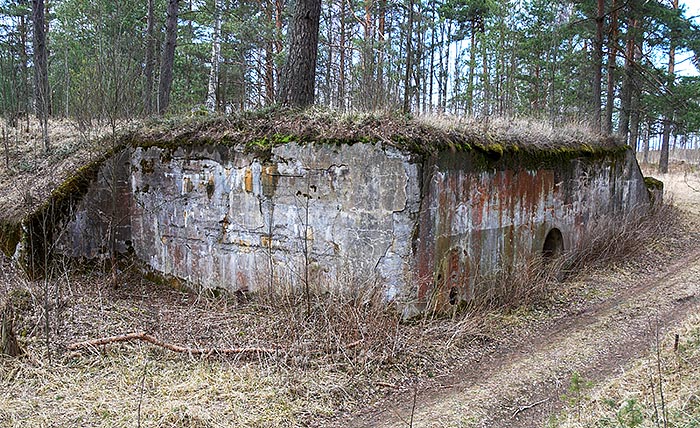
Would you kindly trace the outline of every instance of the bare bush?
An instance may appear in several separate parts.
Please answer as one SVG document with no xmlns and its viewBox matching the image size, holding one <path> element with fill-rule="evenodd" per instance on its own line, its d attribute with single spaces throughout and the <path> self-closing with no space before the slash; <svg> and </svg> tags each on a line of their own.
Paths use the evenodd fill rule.
<svg viewBox="0 0 700 428">
<path fill-rule="evenodd" d="M 567 255 L 562 267 L 565 274 L 570 275 L 586 268 L 593 268 L 634 259 L 639 256 L 651 252 L 662 251 L 669 242 L 682 232 L 679 210 L 672 205 L 672 200 L 656 206 L 648 214 L 640 216 L 634 213 L 621 218 L 608 217 L 596 224 L 591 233 L 585 235 L 574 250 Z"/>
</svg>

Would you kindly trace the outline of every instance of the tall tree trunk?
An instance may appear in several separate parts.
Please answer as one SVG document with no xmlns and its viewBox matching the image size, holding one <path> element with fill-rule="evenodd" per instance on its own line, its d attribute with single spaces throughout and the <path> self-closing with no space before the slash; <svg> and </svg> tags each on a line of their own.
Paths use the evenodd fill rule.
<svg viewBox="0 0 700 428">
<path fill-rule="evenodd" d="M 640 116 L 639 107 L 641 94 L 638 83 L 636 81 L 636 71 L 634 68 L 631 74 L 632 80 L 630 87 L 630 97 L 631 99 L 629 104 L 630 108 L 629 121 L 629 143 L 636 152 L 637 149 L 637 145 L 639 137 L 639 122 Z M 641 40 L 639 44 L 635 43 L 633 48 L 634 52 L 633 56 L 634 60 L 634 67 L 641 61 L 642 51 Z"/>
<path fill-rule="evenodd" d="M 377 96 L 379 100 L 379 106 L 386 106 L 386 89 L 384 72 L 385 64 L 386 36 L 385 37 L 386 25 L 386 16 L 387 0 L 379 0 L 378 23 L 378 27 L 376 36 L 378 47 L 378 56 L 376 68 L 376 72 L 377 76 L 376 80 Z"/>
<path fill-rule="evenodd" d="M 263 105 L 269 105 L 274 103 L 275 97 L 275 71 L 274 62 L 276 34 L 273 33 L 273 36 L 264 41 L 264 70 L 263 81 L 265 88 L 265 92 Z M 274 27 L 276 33 L 276 17 L 274 17 L 275 9 L 276 9 L 274 0 L 260 0 L 259 3 L 262 10 L 268 23 Z"/>
<path fill-rule="evenodd" d="M 374 82 L 374 52 L 373 27 L 373 22 L 371 12 L 372 0 L 366 0 L 364 3 L 364 21 L 362 22 L 364 33 L 362 55 L 362 79 L 361 83 L 362 87 L 361 91 L 364 104 L 363 108 L 367 108 L 370 110 L 374 110 L 376 106 Z"/>
<path fill-rule="evenodd" d="M 486 42 L 486 33 L 481 33 L 481 37 L 482 63 L 482 84 L 483 86 L 482 91 L 483 95 L 482 100 L 483 104 L 482 109 L 482 114 L 484 118 L 488 117 L 490 113 L 489 97 L 490 89 L 490 76 L 489 74 L 490 70 L 488 64 L 488 50 Z"/>
<path fill-rule="evenodd" d="M 340 111 L 345 111 L 346 107 L 346 83 L 345 79 L 346 57 L 346 9 L 345 0 L 340 0 L 340 15 L 339 56 L 339 67 L 338 90 L 338 103 Z"/>
<path fill-rule="evenodd" d="M 175 50 L 176 46 L 178 13 L 179 0 L 168 0 L 167 16 L 165 34 L 165 42 L 162 55 L 158 103 L 158 113 L 162 115 L 167 111 L 170 101 L 170 94 L 172 85 Z"/>
<path fill-rule="evenodd" d="M 328 46 L 327 57 L 325 62 L 324 91 L 324 104 L 329 107 L 332 107 L 333 91 L 333 79 L 334 77 L 332 72 L 334 57 L 334 45 L 335 41 L 334 39 L 335 29 L 333 23 L 333 11 L 331 5 L 327 10 L 328 12 L 324 19 L 326 23 L 326 41 Z"/>
<path fill-rule="evenodd" d="M 208 111 L 213 112 L 216 110 L 217 104 L 217 92 L 219 76 L 220 53 L 221 47 L 221 0 L 215 0 L 214 7 L 214 26 L 212 38 L 211 65 L 208 83 L 208 87 L 206 101 L 206 107 Z M 270 53 L 268 49 L 267 53 Z"/>
<path fill-rule="evenodd" d="M 672 107 L 668 106 L 663 118 L 663 131 L 658 172 L 661 173 L 668 173 L 669 153 L 669 147 L 671 127 L 673 116 L 673 112 Z M 669 92 L 672 90 L 675 78 L 674 74 L 675 64 L 675 44 L 674 35 L 672 31 L 670 42 L 668 70 L 668 79 L 667 88 Z M 678 0 L 673 0 L 673 8 L 678 10 Z"/>
<path fill-rule="evenodd" d="M 592 125 L 595 131 L 601 131 L 601 93 L 603 46 L 603 39 L 604 9 L 604 0 L 597 0 L 596 33 L 594 42 L 593 61 L 594 72 L 592 86 L 592 94 L 591 103 L 592 107 L 591 111 L 592 115 Z"/>
<path fill-rule="evenodd" d="M 406 67 L 404 81 L 404 88 L 403 111 L 404 115 L 409 113 L 411 109 L 410 102 L 411 104 L 411 79 L 413 63 L 412 41 L 413 35 L 413 0 L 409 0 L 408 5 L 408 18 L 406 36 Z"/>
<path fill-rule="evenodd" d="M 435 0 L 431 0 L 431 30 L 430 28 L 431 36 L 431 40 L 428 70 L 429 75 L 428 104 L 429 102 L 428 109 L 431 114 L 433 111 L 433 99 L 435 75 L 435 56 L 436 34 L 436 19 Z"/>
<path fill-rule="evenodd" d="M 475 70 L 476 64 L 476 50 L 475 19 L 472 19 L 471 24 L 470 54 L 469 68 L 469 72 L 467 86 L 467 112 L 470 117 L 473 113 L 473 105 L 474 83 Z"/>
<path fill-rule="evenodd" d="M 615 77 L 617 48 L 618 30 L 618 16 L 616 0 L 612 0 L 610 19 L 610 27 L 608 45 L 607 83 L 605 120 L 603 129 L 605 133 L 612 133 L 613 127 L 613 115 L 615 95 Z"/>
<path fill-rule="evenodd" d="M 634 78 L 636 47 L 637 20 L 630 16 L 629 21 L 626 39 L 625 60 L 623 83 L 621 97 L 621 108 L 618 132 L 622 137 L 624 142 L 627 142 L 630 126 L 631 105 L 633 96 L 632 92 L 635 85 Z"/>
<path fill-rule="evenodd" d="M 48 52 L 46 38 L 46 28 L 45 7 L 44 0 L 33 0 L 32 5 L 33 37 L 34 61 L 35 104 L 36 108 L 36 115 L 40 119 L 42 127 L 42 136 L 44 147 L 47 152 L 50 148 L 48 129 L 49 101 L 48 62 Z"/>
<path fill-rule="evenodd" d="M 26 119 L 26 125 L 27 133 L 29 130 L 30 97 L 29 82 L 29 60 L 27 50 L 29 26 L 24 15 L 19 16 L 19 24 L 18 28 L 19 34 L 20 44 L 19 48 L 21 76 L 21 82 L 18 86 L 20 91 L 19 98 L 16 108 L 18 117 L 23 112 Z"/>
<path fill-rule="evenodd" d="M 646 123 L 644 128 L 643 137 L 643 163 L 648 165 L 649 161 L 649 153 L 651 133 L 651 118 L 647 116 Z"/>
<path fill-rule="evenodd" d="M 319 26 L 321 9 L 321 0 L 296 0 L 290 23 L 289 34 L 289 45 L 288 56 L 284 67 L 279 96 L 279 104 L 303 108 L 314 104 L 315 77 L 318 49 Z"/>
<path fill-rule="evenodd" d="M 415 12 L 414 19 L 414 24 L 417 34 L 416 46 L 413 50 L 412 72 L 414 84 L 412 88 L 412 93 L 415 97 L 416 112 L 421 112 L 423 99 L 422 96 L 422 69 L 424 53 L 423 54 L 424 42 L 424 34 L 421 30 L 422 7 L 420 2 L 415 6 L 419 9 Z"/>
<path fill-rule="evenodd" d="M 275 8 L 275 54 L 280 55 L 284 49 L 282 31 L 283 27 L 283 15 L 285 7 L 285 3 L 284 0 L 274 0 Z M 275 88 L 279 88 L 281 79 L 281 71 L 275 66 Z"/>
<path fill-rule="evenodd" d="M 154 0 L 148 0 L 147 13 L 146 49 L 145 58 L 145 66 L 144 73 L 145 77 L 144 98 L 144 111 L 147 116 L 153 113 L 153 98 L 154 76 L 155 52 L 155 23 Z"/>
</svg>

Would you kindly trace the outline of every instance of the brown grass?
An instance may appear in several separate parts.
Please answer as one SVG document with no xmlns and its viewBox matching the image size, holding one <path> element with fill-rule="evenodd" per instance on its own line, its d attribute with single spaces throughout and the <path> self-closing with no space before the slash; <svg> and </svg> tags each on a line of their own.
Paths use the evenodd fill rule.
<svg viewBox="0 0 700 428">
<path fill-rule="evenodd" d="M 585 235 L 575 248 L 553 259 L 534 257 L 511 269 L 501 271 L 491 276 L 481 278 L 477 283 L 475 297 L 467 305 L 472 311 L 481 312 L 495 310 L 511 310 L 530 305 L 538 305 L 561 292 L 562 282 L 568 278 L 575 278 L 593 271 L 610 269 L 622 265 L 635 269 L 646 269 L 656 263 L 660 263 L 680 248 L 689 239 L 686 235 L 688 228 L 682 226 L 681 212 L 668 201 L 644 216 L 634 213 L 618 218 L 607 217 L 598 221 L 590 233 Z"/>
<path fill-rule="evenodd" d="M 227 141 L 244 145 L 264 145 L 288 141 L 330 143 L 379 142 L 423 153 L 428 153 L 468 146 L 489 147 L 496 144 L 502 149 L 515 148 L 522 150 L 536 150 L 570 148 L 598 149 L 615 147 L 620 143 L 612 137 L 593 132 L 582 124 L 558 124 L 556 128 L 547 122 L 509 118 L 491 118 L 485 121 L 446 115 L 423 116 L 414 118 L 388 113 L 340 113 L 327 110 L 315 109 L 296 111 L 272 109 L 254 112 L 246 112 L 228 116 L 211 116 L 149 121 L 130 137 L 133 141 L 158 143 Z"/>
<path fill-rule="evenodd" d="M 68 272 L 47 282 L 29 282 L 5 264 L 0 297 L 15 299 L 16 331 L 28 353 L 28 358 L 0 359 L 1 386 L 0 426 L 40 426 L 50 423 L 65 426 L 81 421 L 90 426 L 134 426 L 142 372 L 147 371 L 143 404 L 143 426 L 294 426 L 355 408 L 388 391 L 405 388 L 416 379 L 444 374 L 460 356 L 467 355 L 480 319 L 465 316 L 455 323 L 435 319 L 403 326 L 397 313 L 372 297 L 368 299 L 313 292 L 312 313 L 307 314 L 303 295 L 285 294 L 244 302 L 231 298 L 209 298 L 157 286 L 134 275 L 122 275 L 117 291 L 97 272 Z M 64 348 L 74 341 L 143 330 L 162 340 L 186 346 L 229 347 L 261 346 L 280 349 L 277 354 L 230 358 L 181 356 L 148 344 L 130 343 L 106 346 L 97 353 L 72 354 Z M 45 315 L 49 316 L 49 343 L 46 347 Z M 453 353 L 444 352 L 446 341 Z"/>
<path fill-rule="evenodd" d="M 370 289 L 354 294 L 312 289 L 309 314 L 305 293 L 282 288 L 250 300 L 234 296 L 214 298 L 175 290 L 150 283 L 128 269 L 121 274 L 117 290 L 99 270 L 78 272 L 68 266 L 58 269 L 52 280 L 28 281 L 4 259 L 0 276 L 0 298 L 15 301 L 16 331 L 29 356 L 15 359 L 0 358 L 0 426 L 47 426 L 51 425 L 134 426 L 140 403 L 142 426 L 293 426 L 307 424 L 359 408 L 389 392 L 408 391 L 416 381 L 447 375 L 458 364 L 488 352 L 488 343 L 508 337 L 510 330 L 526 325 L 522 320 L 534 316 L 528 307 L 511 303 L 512 298 L 547 308 L 540 316 L 555 308 L 568 286 L 559 282 L 553 269 L 544 276 L 536 265 L 503 278 L 488 305 L 474 305 L 451 317 L 427 317 L 404 324 L 396 310 L 382 303 L 381 294 Z M 275 355 L 240 356 L 232 358 L 183 356 L 146 343 L 110 344 L 93 353 L 74 354 L 65 350 L 71 342 L 143 330 L 161 340 L 190 347 L 260 347 L 280 349 Z M 653 251 L 658 258 L 675 245 L 674 224 L 668 222 L 660 237 L 658 228 L 646 229 L 658 234 L 633 247 L 642 253 L 621 254 L 617 261 L 627 261 Z M 568 298 L 580 298 L 581 289 L 572 289 Z M 657 216 L 645 221 L 660 221 Z M 638 238 L 626 232 L 623 236 Z"/>
</svg>

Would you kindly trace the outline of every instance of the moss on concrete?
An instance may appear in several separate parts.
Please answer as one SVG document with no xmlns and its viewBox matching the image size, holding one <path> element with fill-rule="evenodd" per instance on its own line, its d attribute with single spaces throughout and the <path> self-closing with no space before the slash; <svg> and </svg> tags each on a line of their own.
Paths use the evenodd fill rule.
<svg viewBox="0 0 700 428">
<path fill-rule="evenodd" d="M 663 182 L 659 180 L 652 177 L 646 176 L 648 177 L 644 177 L 644 183 L 648 190 L 653 191 L 663 191 L 664 187 L 664 186 Z"/>
<path fill-rule="evenodd" d="M 8 220 L 9 221 L 0 221 L 0 249 L 7 257 L 12 257 L 22 237 L 22 231 L 20 223 L 13 222 Z"/>
<path fill-rule="evenodd" d="M 80 168 L 52 192 L 51 196 L 37 209 L 23 220 L 27 233 L 23 237 L 20 222 L 0 224 L 0 247 L 8 255 L 24 238 L 28 261 L 33 264 L 30 271 L 40 273 L 45 262 L 50 256 L 50 247 L 45 243 L 53 240 L 53 230 L 70 213 L 72 206 L 84 196 L 105 161 L 124 149 L 157 147 L 163 150 L 160 161 L 169 162 L 176 151 L 183 149 L 195 151 L 201 149 L 218 152 L 217 156 L 230 157 L 235 152 L 251 153 L 264 163 L 272 157 L 272 148 L 288 143 L 328 145 L 377 144 L 393 147 L 414 155 L 417 163 L 441 155 L 456 167 L 481 171 L 497 169 L 523 169 L 534 170 L 554 167 L 568 163 L 574 159 L 607 160 L 616 161 L 624 157 L 629 148 L 609 138 L 597 136 L 580 142 L 568 139 L 540 141 L 536 136 L 522 137 L 475 131 L 467 128 L 441 128 L 400 116 L 361 116 L 346 118 L 331 114 L 323 114 L 317 117 L 298 113 L 271 111 L 230 117 L 202 117 L 154 122 L 142 129 L 122 135 L 115 146 L 101 157 Z M 153 172 L 153 165 L 143 161 L 141 167 L 144 173 Z M 209 198 L 213 196 L 214 188 L 208 184 L 206 191 Z M 450 156 L 461 152 L 463 156 Z"/>
</svg>

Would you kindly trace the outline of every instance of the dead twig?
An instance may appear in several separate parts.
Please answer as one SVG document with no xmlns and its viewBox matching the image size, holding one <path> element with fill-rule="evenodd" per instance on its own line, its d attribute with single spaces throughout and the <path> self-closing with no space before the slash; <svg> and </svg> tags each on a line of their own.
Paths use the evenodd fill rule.
<svg viewBox="0 0 700 428">
<path fill-rule="evenodd" d="M 345 345 L 345 349 L 352 349 L 364 342 L 364 339 L 360 339 Z"/>
<path fill-rule="evenodd" d="M 389 388 L 394 389 L 399 389 L 399 386 L 395 384 L 386 382 L 379 381 L 375 383 L 377 386 Z"/>
<path fill-rule="evenodd" d="M 197 348 L 185 347 L 165 342 L 158 339 L 144 332 L 136 332 L 127 334 L 107 337 L 69 344 L 66 349 L 73 351 L 80 349 L 88 349 L 103 345 L 114 343 L 138 340 L 147 342 L 171 351 L 179 353 L 184 353 L 192 355 L 210 355 L 214 354 L 219 355 L 258 354 L 271 354 L 277 351 L 274 349 L 257 347 L 235 348 Z"/>
<path fill-rule="evenodd" d="M 549 398 L 547 398 L 528 405 L 521 406 L 512 414 L 511 419 L 514 419 L 519 413 L 545 403 L 545 402 L 549 401 Z"/>
</svg>

